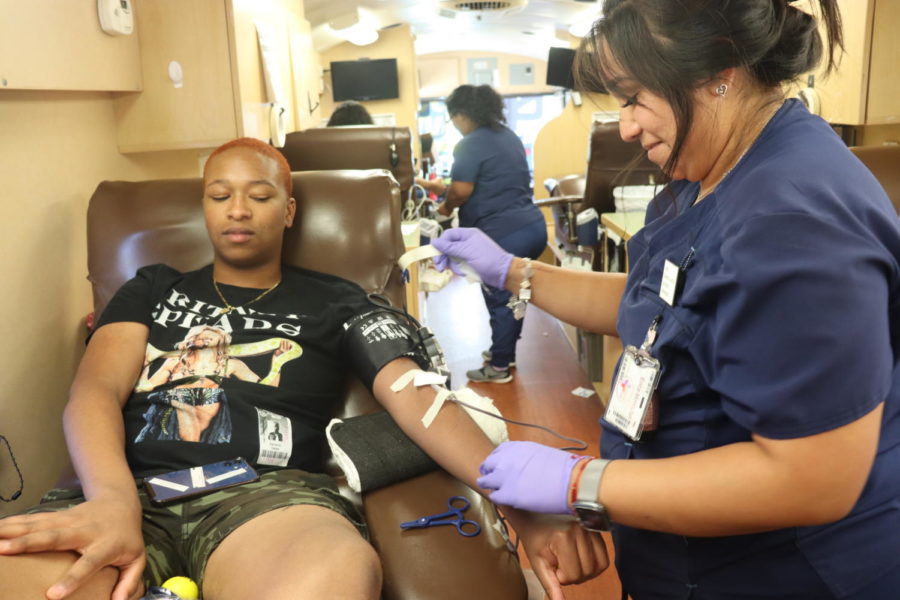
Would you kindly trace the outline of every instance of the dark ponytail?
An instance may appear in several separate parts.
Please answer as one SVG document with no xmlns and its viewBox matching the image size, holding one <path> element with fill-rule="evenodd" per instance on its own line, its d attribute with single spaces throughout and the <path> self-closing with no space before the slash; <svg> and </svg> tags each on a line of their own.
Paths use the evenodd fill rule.
<svg viewBox="0 0 900 600">
<path fill-rule="evenodd" d="M 775 11 L 773 43 L 758 61 L 746 66 L 759 82 L 768 87 L 773 87 L 795 80 L 802 75 L 816 69 L 822 61 L 823 51 L 827 56 L 826 73 L 833 71 L 837 64 L 836 49 L 843 49 L 842 23 L 836 0 L 819 0 L 819 18 L 826 24 L 827 38 L 827 47 L 823 45 L 815 17 L 796 8 L 790 0 L 774 0 Z"/>
<path fill-rule="evenodd" d="M 828 72 L 835 68 L 837 51 L 843 48 L 840 12 L 836 0 L 813 0 L 819 17 L 826 25 L 827 45 L 823 43 L 817 27 L 817 19 L 796 7 L 793 0 L 606 0 L 603 6 L 603 18 L 597 21 L 579 49 L 575 65 L 576 84 L 582 89 L 593 90 L 610 81 L 610 62 L 618 63 L 622 71 L 645 88 L 666 100 L 674 110 L 677 130 L 672 153 L 663 171 L 671 173 L 693 120 L 693 91 L 710 82 L 723 70 L 734 67 L 744 67 L 760 86 L 773 91 L 815 69 L 826 53 Z"/>
<path fill-rule="evenodd" d="M 502 126 L 506 122 L 502 97 L 489 85 L 474 86 L 466 84 L 460 86 L 453 90 L 446 100 L 447 111 L 451 117 L 455 114 L 462 114 L 469 118 L 479 127 L 487 126 L 495 129 Z"/>
</svg>

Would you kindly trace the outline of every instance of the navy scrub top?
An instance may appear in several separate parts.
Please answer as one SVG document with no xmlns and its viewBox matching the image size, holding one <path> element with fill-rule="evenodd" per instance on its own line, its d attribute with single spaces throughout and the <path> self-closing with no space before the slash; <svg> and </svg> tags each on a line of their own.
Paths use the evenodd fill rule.
<svg viewBox="0 0 900 600">
<path fill-rule="evenodd" d="M 790 100 L 782 106 L 741 161 L 710 196 L 692 206 L 699 184 L 676 181 L 652 201 L 645 226 L 629 241 L 630 270 L 616 325 L 624 345 L 640 346 L 655 315 L 662 315 L 658 337 L 651 351 L 663 364 L 658 390 L 660 427 L 633 444 L 602 419 L 601 453 L 605 458 L 658 458 L 686 454 L 750 439 L 752 433 L 781 440 L 821 433 L 858 420 L 882 402 L 886 403 L 877 457 L 861 499 L 848 517 L 828 526 L 793 528 L 758 534 L 713 538 L 689 538 L 617 526 L 614 531 L 620 575 L 627 590 L 637 598 L 842 598 L 900 564 L 900 371 L 897 364 L 900 336 L 900 220 L 880 185 L 823 120 L 810 114 L 798 101 Z M 658 296 L 665 259 L 679 264 L 691 253 L 683 289 L 673 308 Z"/>
<path fill-rule="evenodd" d="M 507 127 L 500 125 L 495 128 L 484 126 L 471 131 L 454 147 L 454 161 L 451 171 L 451 180 L 474 183 L 474 188 L 470 198 L 459 208 L 459 224 L 463 227 L 477 227 L 493 239 L 498 240 L 531 224 L 543 220 L 543 215 L 532 200 L 531 179 L 524 147 L 519 137 Z"/>
</svg>

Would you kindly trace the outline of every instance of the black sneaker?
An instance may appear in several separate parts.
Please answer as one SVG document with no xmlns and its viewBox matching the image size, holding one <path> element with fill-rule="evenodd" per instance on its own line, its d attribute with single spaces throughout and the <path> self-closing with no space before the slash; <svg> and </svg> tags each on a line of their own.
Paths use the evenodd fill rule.
<svg viewBox="0 0 900 600">
<path fill-rule="evenodd" d="M 491 364 L 487 364 L 480 368 L 467 371 L 466 375 L 469 380 L 475 382 L 506 383 L 513 381 L 513 376 L 509 370 L 497 370 Z"/>
<path fill-rule="evenodd" d="M 490 350 L 486 350 L 481 353 L 483 359 L 486 363 L 490 363 L 492 358 L 492 354 Z M 516 367 L 516 363 L 515 360 L 511 360 L 508 366 L 511 367 Z"/>
</svg>

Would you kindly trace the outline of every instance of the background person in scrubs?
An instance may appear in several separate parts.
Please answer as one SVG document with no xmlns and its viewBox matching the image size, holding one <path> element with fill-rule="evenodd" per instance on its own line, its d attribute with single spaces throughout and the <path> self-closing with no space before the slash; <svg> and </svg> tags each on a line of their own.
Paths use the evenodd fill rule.
<svg viewBox="0 0 900 600">
<path fill-rule="evenodd" d="M 657 393 L 645 396 L 657 414 L 657 425 L 632 439 L 621 431 L 634 421 L 603 417 L 600 460 L 580 461 L 561 451 L 525 442 L 504 443 L 483 464 L 479 485 L 493 490 L 493 500 L 540 512 L 568 512 L 574 495 L 587 491 L 612 520 L 616 559 L 624 587 L 634 600 L 760 598 L 883 600 L 897 598 L 900 578 L 900 222 L 881 186 L 821 118 L 811 115 L 797 100 L 783 100 L 784 85 L 832 59 L 841 43 L 839 14 L 835 0 L 812 2 L 827 33 L 823 44 L 814 18 L 785 0 L 609 0 L 579 56 L 583 79 L 599 78 L 621 103 L 621 137 L 639 144 L 673 181 L 650 205 L 645 226 L 629 243 L 629 275 L 570 271 L 535 263 L 532 302 L 562 319 L 588 330 L 621 337 L 624 346 L 644 347 L 660 367 Z M 523 265 L 470 229 L 447 232 L 433 244 L 448 255 L 466 260 L 485 278 L 505 269 L 507 290 L 519 289 Z M 633 368 L 623 376 L 623 358 L 613 390 L 627 389 Z M 580 485 L 586 472 L 600 475 L 586 491 Z"/>
<path fill-rule="evenodd" d="M 501 96 L 488 85 L 463 85 L 456 88 L 446 100 L 447 110 L 453 124 L 464 137 L 455 148 L 450 184 L 438 212 L 447 217 L 458 207 L 459 225 L 463 227 L 477 227 L 508 252 L 521 257 L 537 258 L 547 245 L 546 225 L 542 213 L 533 203 L 531 180 L 524 147 L 518 136 L 506 126 Z M 467 376 L 471 381 L 503 383 L 513 380 L 510 367 L 515 365 L 515 347 L 522 330 L 523 320 L 514 318 L 512 310 L 507 306 L 512 293 L 503 289 L 503 277 L 495 279 L 484 279 L 483 294 L 489 314 L 492 337 L 491 348 L 482 353 L 485 363 L 481 368 L 468 371 Z"/>
</svg>

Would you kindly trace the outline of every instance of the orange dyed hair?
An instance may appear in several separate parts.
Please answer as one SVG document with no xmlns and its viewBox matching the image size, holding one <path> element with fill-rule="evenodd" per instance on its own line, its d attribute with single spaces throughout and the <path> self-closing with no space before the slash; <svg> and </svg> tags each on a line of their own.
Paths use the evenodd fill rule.
<svg viewBox="0 0 900 600">
<path fill-rule="evenodd" d="M 204 167 L 203 178 L 205 182 L 206 178 L 206 166 L 212 158 L 228 150 L 235 148 L 247 148 L 267 157 L 271 158 L 276 162 L 279 177 L 288 197 L 292 197 L 292 179 L 290 167 L 286 159 L 279 151 L 269 144 L 258 139 L 247 137 L 242 137 L 230 141 L 223 144 L 217 148 L 210 154 Z"/>
</svg>

